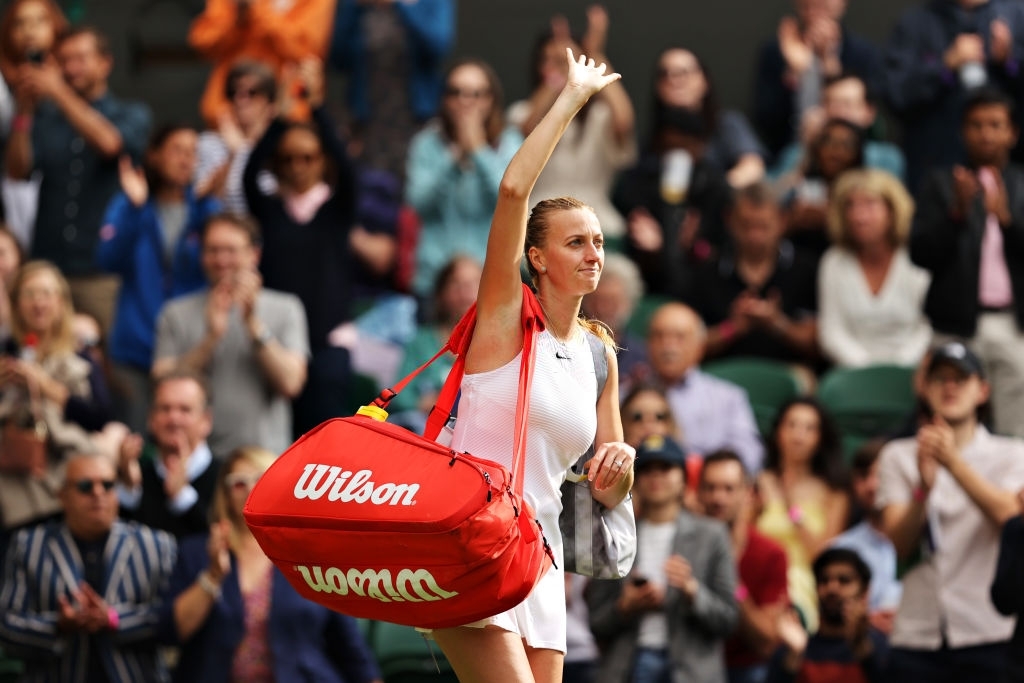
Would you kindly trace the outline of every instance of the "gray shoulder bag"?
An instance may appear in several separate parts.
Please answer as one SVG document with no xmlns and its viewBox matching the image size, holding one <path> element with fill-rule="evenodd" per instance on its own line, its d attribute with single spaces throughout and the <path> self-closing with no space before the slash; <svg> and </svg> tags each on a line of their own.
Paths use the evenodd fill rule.
<svg viewBox="0 0 1024 683">
<path fill-rule="evenodd" d="M 636 555 L 636 525 L 631 495 L 612 509 L 605 508 L 593 498 L 584 468 L 585 463 L 595 454 L 594 444 L 581 456 L 569 471 L 561 489 L 562 510 L 558 521 L 563 541 L 563 559 L 565 571 L 599 579 L 617 579 L 626 576 L 631 569 Z M 608 377 L 608 365 L 604 343 L 595 335 L 587 333 L 594 361 L 598 387 L 597 396 L 601 396 Z"/>
</svg>

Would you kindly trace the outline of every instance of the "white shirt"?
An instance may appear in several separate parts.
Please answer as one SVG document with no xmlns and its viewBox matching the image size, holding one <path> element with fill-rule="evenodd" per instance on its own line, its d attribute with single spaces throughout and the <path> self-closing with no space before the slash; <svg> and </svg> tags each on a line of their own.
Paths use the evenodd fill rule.
<svg viewBox="0 0 1024 683">
<path fill-rule="evenodd" d="M 668 522 L 656 523 L 642 521 L 637 524 L 637 538 L 638 548 L 636 564 L 631 576 L 645 577 L 652 583 L 664 589 L 668 586 L 665 565 L 672 553 L 673 541 L 677 526 L 676 519 Z M 663 649 L 668 647 L 668 624 L 664 611 L 656 611 L 645 614 L 640 620 L 637 643 L 639 647 L 654 649 Z"/>
<path fill-rule="evenodd" d="M 903 576 L 903 595 L 897 614 L 891 641 L 893 646 L 934 651 L 941 646 L 944 632 L 949 647 L 958 648 L 1006 641 L 1012 636 L 1015 620 L 998 614 L 991 602 L 989 590 L 995 572 L 1001 529 L 989 520 L 947 470 L 940 468 L 927 502 L 929 524 L 936 548 Z M 991 435 L 984 427 L 979 426 L 972 441 L 962 450 L 961 457 L 984 479 L 1004 490 L 1017 491 L 1024 487 L 1024 440 Z M 916 438 L 895 440 L 887 444 L 880 455 L 877 507 L 909 504 L 920 480 L 917 464 Z"/>
<path fill-rule="evenodd" d="M 912 263 L 905 248 L 897 249 L 878 295 L 872 292 L 855 255 L 847 247 L 831 247 L 823 256 L 818 271 L 818 324 L 820 344 L 826 355 L 840 366 L 855 367 L 886 363 L 911 366 L 920 361 L 928 347 L 932 334 L 929 322 L 922 312 L 924 301 L 931 279 L 930 273 Z"/>
</svg>

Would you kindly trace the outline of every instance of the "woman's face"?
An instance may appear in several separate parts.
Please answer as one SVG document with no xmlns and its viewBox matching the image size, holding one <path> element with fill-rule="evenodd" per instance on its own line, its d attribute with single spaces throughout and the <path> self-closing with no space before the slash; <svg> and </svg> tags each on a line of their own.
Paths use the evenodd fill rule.
<svg viewBox="0 0 1024 683">
<path fill-rule="evenodd" d="M 566 48 L 571 48 L 575 56 L 581 54 L 581 49 L 575 42 L 552 39 L 542 49 L 538 68 L 540 80 L 549 88 L 556 91 L 560 91 L 567 81 L 568 69 L 566 54 Z"/>
<path fill-rule="evenodd" d="M 671 410 L 667 402 L 657 391 L 641 391 L 635 395 L 630 402 L 622 407 L 621 414 L 625 442 L 636 447 L 647 437 L 653 435 L 676 438 Z"/>
<path fill-rule="evenodd" d="M 225 476 L 225 486 L 228 497 L 230 510 L 236 519 L 241 520 L 244 507 L 247 499 L 253 487 L 263 473 L 263 469 L 245 460 L 238 460 L 233 465 L 230 472 Z"/>
<path fill-rule="evenodd" d="M 13 236 L 9 233 L 4 232 L 0 232 L 0 280 L 9 292 L 13 282 L 20 264 L 19 252 Z"/>
<path fill-rule="evenodd" d="M 818 155 L 819 165 L 823 175 L 828 180 L 833 180 L 843 172 L 853 167 L 858 156 L 859 141 L 857 135 L 851 130 L 845 126 L 832 125 L 825 128 L 818 143 Z"/>
<path fill-rule="evenodd" d="M 292 128 L 284 134 L 278 147 L 279 179 L 284 187 L 296 193 L 303 193 L 324 179 L 325 163 L 322 147 L 318 138 L 312 131 L 302 128 Z"/>
<path fill-rule="evenodd" d="M 34 53 L 48 54 L 54 45 L 55 33 L 51 18 L 46 6 L 41 2 L 29 0 L 20 4 L 14 13 L 13 20 L 10 30 L 13 44 L 17 53 L 24 56 Z"/>
<path fill-rule="evenodd" d="M 61 293 L 61 285 L 55 274 L 47 270 L 40 270 L 28 276 L 22 283 L 16 305 L 18 314 L 26 331 L 41 337 L 49 335 L 56 327 L 64 313 L 64 304 Z"/>
<path fill-rule="evenodd" d="M 821 425 L 817 411 L 809 405 L 797 404 L 789 408 L 780 423 L 776 435 L 777 442 L 783 466 L 788 463 L 805 463 L 812 460 L 819 446 Z"/>
<path fill-rule="evenodd" d="M 269 118 L 272 103 L 262 86 L 262 82 L 258 75 L 246 74 L 236 78 L 231 88 L 231 110 L 243 131 L 247 131 L 251 128 L 260 124 Z"/>
<path fill-rule="evenodd" d="M 568 296 L 583 296 L 594 291 L 597 287 L 604 262 L 604 238 L 597 218 L 593 211 L 584 208 L 552 212 L 548 219 L 548 229 L 544 246 L 539 252 L 539 265 L 546 269 L 545 275 L 551 286 Z"/>
<path fill-rule="evenodd" d="M 881 196 L 862 190 L 854 190 L 848 195 L 845 208 L 845 220 L 847 233 L 852 242 L 859 247 L 873 246 L 888 239 L 892 231 L 892 214 L 888 204 Z"/>
<path fill-rule="evenodd" d="M 161 146 L 150 153 L 151 162 L 156 172 L 168 185 L 183 188 L 191 182 L 196 168 L 198 135 L 193 129 L 181 129 L 173 132 L 166 138 Z"/>
<path fill-rule="evenodd" d="M 456 266 L 441 291 L 439 297 L 439 311 L 441 319 L 447 322 L 457 322 L 462 316 L 476 300 L 479 288 L 481 273 L 481 268 L 476 262 L 468 259 L 461 259 Z"/>
<path fill-rule="evenodd" d="M 691 109 L 699 109 L 708 89 L 707 80 L 694 54 L 686 50 L 678 49 L 671 49 L 662 54 L 658 64 L 656 92 L 660 102 L 666 105 Z"/>
<path fill-rule="evenodd" d="M 466 116 L 475 116 L 484 121 L 490 115 L 493 104 L 493 95 L 487 75 L 479 66 L 472 64 L 466 64 L 457 68 L 450 73 L 447 80 L 443 104 L 446 114 L 453 120 L 457 121 Z"/>
</svg>

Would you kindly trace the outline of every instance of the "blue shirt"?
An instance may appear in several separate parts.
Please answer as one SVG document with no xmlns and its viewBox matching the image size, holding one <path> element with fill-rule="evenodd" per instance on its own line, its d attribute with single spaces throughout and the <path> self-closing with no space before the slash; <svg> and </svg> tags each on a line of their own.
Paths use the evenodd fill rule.
<svg viewBox="0 0 1024 683">
<path fill-rule="evenodd" d="M 869 607 L 872 611 L 882 609 L 893 609 L 899 606 L 902 595 L 902 584 L 897 578 L 897 558 L 895 549 L 888 537 L 873 527 L 866 520 L 840 534 L 833 542 L 833 546 L 852 550 L 858 553 L 871 570 L 871 578 L 869 594 Z"/>
</svg>

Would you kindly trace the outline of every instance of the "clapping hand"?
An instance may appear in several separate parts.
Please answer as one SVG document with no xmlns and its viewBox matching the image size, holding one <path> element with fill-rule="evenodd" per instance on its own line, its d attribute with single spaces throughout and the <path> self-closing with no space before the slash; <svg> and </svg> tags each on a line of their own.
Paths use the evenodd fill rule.
<svg viewBox="0 0 1024 683">
<path fill-rule="evenodd" d="M 122 155 L 119 159 L 119 177 L 122 190 L 132 204 L 137 208 L 141 207 L 147 202 L 149 189 L 144 170 L 140 167 L 136 167 L 128 155 Z"/>
</svg>

